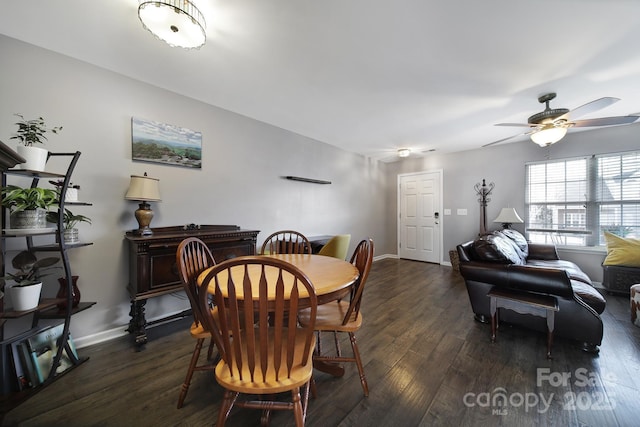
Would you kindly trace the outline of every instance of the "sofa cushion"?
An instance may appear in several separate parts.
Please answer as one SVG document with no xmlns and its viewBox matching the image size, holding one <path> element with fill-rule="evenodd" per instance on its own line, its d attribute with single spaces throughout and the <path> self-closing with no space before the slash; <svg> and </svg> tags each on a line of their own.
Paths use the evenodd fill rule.
<svg viewBox="0 0 640 427">
<path fill-rule="evenodd" d="M 575 280 L 571 280 L 571 284 L 574 294 L 576 295 L 583 301 L 592 308 L 599 314 L 600 314 L 604 311 L 606 304 L 604 297 L 592 286 L 580 281 Z"/>
<path fill-rule="evenodd" d="M 516 264 L 520 265 L 524 264 L 524 259 L 521 252 L 512 240 L 500 234 L 492 233 L 480 237 L 475 240 L 473 244 L 474 253 L 478 260 L 506 264 Z"/>
<path fill-rule="evenodd" d="M 632 267 L 640 267 L 640 240 L 620 237 L 605 230 L 604 235 L 607 247 L 607 255 L 602 265 L 618 265 Z"/>
<path fill-rule="evenodd" d="M 558 269 L 566 271 L 570 279 L 575 280 L 579 280 L 591 286 L 592 282 L 588 275 L 581 270 L 577 265 L 570 261 L 564 260 L 542 260 L 528 259 L 526 265 L 526 266 Z"/>
</svg>

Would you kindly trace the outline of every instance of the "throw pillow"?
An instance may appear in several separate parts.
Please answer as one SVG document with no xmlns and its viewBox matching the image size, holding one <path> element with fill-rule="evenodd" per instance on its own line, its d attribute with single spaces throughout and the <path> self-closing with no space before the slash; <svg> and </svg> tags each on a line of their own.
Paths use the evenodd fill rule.
<svg viewBox="0 0 640 427">
<path fill-rule="evenodd" d="M 602 265 L 620 265 L 634 267 L 640 267 L 640 239 L 623 238 L 614 234 L 605 231 L 604 234 L 607 247 L 607 255 Z"/>
<path fill-rule="evenodd" d="M 528 256 L 528 243 L 526 239 L 522 234 L 515 230 L 511 229 L 504 229 L 499 231 L 499 232 L 513 241 L 517 246 L 522 253 L 525 260 Z"/>
<path fill-rule="evenodd" d="M 473 244 L 473 249 L 477 258 L 483 261 L 493 262 L 507 264 L 515 264 L 522 265 L 524 261 L 520 252 L 510 239 L 507 238 L 498 234 L 493 233 L 482 236 L 476 239 Z"/>
</svg>

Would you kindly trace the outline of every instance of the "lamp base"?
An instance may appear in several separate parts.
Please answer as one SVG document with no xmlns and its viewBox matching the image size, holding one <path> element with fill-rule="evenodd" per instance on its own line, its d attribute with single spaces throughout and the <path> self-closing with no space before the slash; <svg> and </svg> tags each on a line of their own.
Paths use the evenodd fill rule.
<svg viewBox="0 0 640 427">
<path fill-rule="evenodd" d="M 146 227 L 135 230 L 133 230 L 133 233 L 136 235 L 144 236 L 153 235 L 153 231 L 149 227 Z"/>
<path fill-rule="evenodd" d="M 152 235 L 153 233 L 149 226 L 153 217 L 153 212 L 150 207 L 148 203 L 143 201 L 139 204 L 139 208 L 135 212 L 135 216 L 137 221 L 139 225 L 139 229 L 134 231 L 134 234 L 143 236 Z"/>
</svg>

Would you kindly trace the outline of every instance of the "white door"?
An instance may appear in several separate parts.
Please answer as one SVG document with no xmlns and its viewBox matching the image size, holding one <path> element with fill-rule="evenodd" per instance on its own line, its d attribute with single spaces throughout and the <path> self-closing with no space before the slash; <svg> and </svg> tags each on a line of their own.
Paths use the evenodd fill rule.
<svg viewBox="0 0 640 427">
<path fill-rule="evenodd" d="M 442 237 L 440 224 L 441 220 L 441 199 L 442 171 L 435 171 L 416 174 L 399 175 L 399 254 L 400 258 L 436 263 L 441 263 L 441 247 Z"/>
</svg>

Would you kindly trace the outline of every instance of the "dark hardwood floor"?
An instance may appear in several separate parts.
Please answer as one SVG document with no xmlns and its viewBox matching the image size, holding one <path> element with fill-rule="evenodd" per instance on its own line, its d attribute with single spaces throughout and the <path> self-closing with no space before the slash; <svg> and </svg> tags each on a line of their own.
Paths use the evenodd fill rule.
<svg viewBox="0 0 640 427">
<path fill-rule="evenodd" d="M 370 397 L 363 397 L 356 367 L 348 364 L 344 378 L 334 378 L 322 373 L 314 374 L 319 397 L 310 399 L 307 426 L 493 426 L 497 425 L 620 426 L 639 425 L 637 405 L 640 392 L 640 329 L 630 323 L 628 297 L 606 295 L 608 303 L 604 316 L 605 337 L 598 356 L 582 352 L 578 343 L 558 338 L 554 341 L 552 361 L 545 358 L 546 342 L 543 334 L 502 324 L 496 344 L 490 343 L 490 326 L 474 321 L 462 278 L 449 267 L 402 260 L 386 259 L 374 263 L 363 303 L 365 323 L 358 337 L 370 389 Z M 177 399 L 194 343 L 188 332 L 189 320 L 185 319 L 150 329 L 150 341 L 143 352 L 135 352 L 128 339 L 124 338 L 79 350 L 91 359 L 5 415 L 4 426 L 214 426 L 222 393 L 211 373 L 196 372 L 183 409 L 176 409 Z M 228 424 L 234 426 L 259 425 L 259 412 L 247 410 L 233 410 Z M 294 425 L 291 412 L 274 413 L 271 425 Z M 346 340 L 342 349 L 350 350 Z"/>
</svg>

